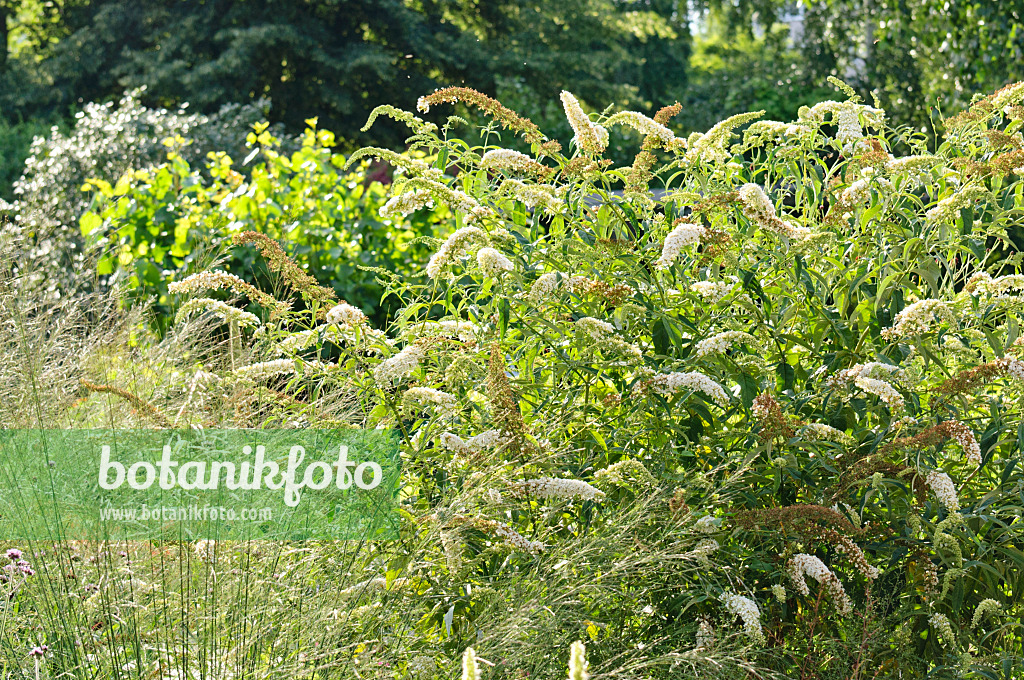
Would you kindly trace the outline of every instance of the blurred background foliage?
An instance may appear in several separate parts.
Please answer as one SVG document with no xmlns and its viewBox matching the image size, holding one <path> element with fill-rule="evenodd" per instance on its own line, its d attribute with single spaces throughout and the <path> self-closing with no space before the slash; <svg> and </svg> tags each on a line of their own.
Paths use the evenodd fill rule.
<svg viewBox="0 0 1024 680">
<path fill-rule="evenodd" d="M 336 131 L 342 151 L 368 141 L 358 131 L 374 106 L 388 102 L 411 109 L 417 97 L 442 85 L 467 85 L 519 107 L 545 130 L 562 126 L 557 91 L 568 88 L 584 100 L 650 112 L 679 99 L 686 107 L 675 123 L 685 132 L 704 129 L 733 112 L 765 109 L 771 117 L 788 118 L 801 105 L 817 98 L 827 75 L 837 75 L 869 95 L 873 89 L 896 123 L 924 127 L 932 116 L 929 106 L 938 103 L 944 112 L 963 107 L 968 93 L 990 91 L 1021 77 L 1024 3 L 989 0 L 199 0 L 0 0 L 0 133 L 0 195 L 7 196 L 32 134 L 69 119 L 87 103 L 115 100 L 127 90 L 145 86 L 143 105 L 173 109 L 187 102 L 196 113 L 213 114 L 223 106 L 269 98 L 271 120 L 298 134 L 307 118 L 318 115 L 322 127 Z M 399 146 L 404 138 L 398 128 L 375 128 L 373 142 Z"/>
</svg>

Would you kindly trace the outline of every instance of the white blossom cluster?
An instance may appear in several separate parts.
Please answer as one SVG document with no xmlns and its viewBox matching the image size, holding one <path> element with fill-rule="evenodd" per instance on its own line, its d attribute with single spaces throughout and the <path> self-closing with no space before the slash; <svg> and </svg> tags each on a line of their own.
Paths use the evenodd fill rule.
<svg viewBox="0 0 1024 680">
<path fill-rule="evenodd" d="M 955 512 L 959 510 L 960 506 L 956 488 L 952 480 L 946 473 L 936 470 L 930 470 L 925 477 L 926 484 L 931 488 L 942 505 L 950 512 Z"/>
<path fill-rule="evenodd" d="M 854 380 L 854 384 L 863 391 L 876 396 L 880 398 L 894 414 L 902 412 L 905 407 L 905 401 L 902 395 L 888 382 L 874 378 L 862 377 L 858 377 Z"/>
<path fill-rule="evenodd" d="M 525 173 L 535 173 L 539 171 L 544 172 L 543 166 L 534 159 L 527 155 L 517 151 L 509 149 L 498 148 L 489 150 L 485 152 L 479 164 L 480 169 L 507 169 Z"/>
<path fill-rule="evenodd" d="M 818 558 L 810 554 L 799 553 L 790 558 L 787 564 L 787 572 L 799 592 L 806 597 L 810 592 L 804 577 L 810 576 L 829 592 L 835 603 L 837 610 L 842 615 L 848 615 L 852 609 L 852 604 L 849 599 L 842 584 L 832 571 Z"/>
<path fill-rule="evenodd" d="M 227 304 L 221 301 L 210 298 L 194 298 L 187 301 L 179 310 L 175 317 L 175 323 L 179 323 L 183 320 L 196 313 L 211 313 L 227 323 L 236 325 L 240 328 L 253 327 L 259 326 L 261 322 L 257 316 L 253 314 Z"/>
<path fill-rule="evenodd" d="M 913 303 L 905 308 L 896 315 L 893 326 L 882 331 L 882 336 L 889 339 L 902 338 L 925 333 L 929 331 L 937 318 L 941 321 L 952 323 L 956 321 L 948 302 L 937 299 L 924 299 Z"/>
<path fill-rule="evenodd" d="M 532 285 L 527 298 L 535 305 L 550 297 L 559 287 L 561 281 L 565 279 L 565 276 L 559 272 L 548 272 L 540 276 Z"/>
<path fill-rule="evenodd" d="M 709 556 L 715 552 L 720 548 L 720 544 L 716 540 L 708 538 L 700 541 L 695 545 L 693 549 L 689 551 L 688 555 L 697 559 L 700 563 L 706 567 L 711 567 Z"/>
<path fill-rule="evenodd" d="M 575 326 L 593 340 L 595 345 L 601 349 L 608 349 L 615 352 L 636 358 L 640 358 L 642 354 L 640 348 L 622 340 L 615 335 L 615 328 L 610 323 L 591 317 L 582 317 L 575 322 Z"/>
<path fill-rule="evenodd" d="M 796 240 L 806 239 L 812 233 L 806 228 L 784 220 L 778 217 L 774 206 L 762 188 L 756 184 L 748 183 L 742 186 L 739 191 L 739 198 L 742 205 L 742 211 L 745 216 L 764 230 Z"/>
<path fill-rule="evenodd" d="M 502 272 L 514 270 L 513 263 L 501 253 L 495 249 L 490 247 L 482 247 L 477 254 L 477 261 L 478 265 L 483 272 L 488 275 L 495 276 Z"/>
<path fill-rule="evenodd" d="M 655 263 L 655 269 L 666 269 L 677 259 L 684 247 L 699 244 L 701 238 L 706 234 L 706 230 L 703 226 L 686 222 L 681 222 L 666 236 L 660 258 Z"/>
<path fill-rule="evenodd" d="M 209 270 L 190 275 L 181 281 L 169 283 L 167 287 L 169 293 L 176 294 L 186 294 L 206 290 L 228 290 L 241 295 L 247 295 L 253 287 L 237 276 L 224 271 L 209 271 Z"/>
<path fill-rule="evenodd" d="M 969 280 L 965 288 L 970 292 L 979 291 L 993 295 L 1002 296 L 1007 294 L 1010 290 L 1024 291 L 1024 275 L 1018 274 L 1012 274 L 994 278 L 986 272 L 979 272 L 972 276 Z"/>
<path fill-rule="evenodd" d="M 691 284 L 691 289 L 695 292 L 703 299 L 713 304 L 718 302 L 732 291 L 738 279 L 731 281 L 698 281 Z"/>
<path fill-rule="evenodd" d="M 756 339 L 747 332 L 731 330 L 722 332 L 698 342 L 695 348 L 695 358 L 702 358 L 710 354 L 718 354 L 726 352 L 734 345 L 740 343 L 756 343 Z"/>
<path fill-rule="evenodd" d="M 293 355 L 310 347 L 316 343 L 320 336 L 319 328 L 290 333 L 277 344 L 277 350 L 280 355 Z"/>
<path fill-rule="evenodd" d="M 941 163 L 942 159 L 931 155 L 912 155 L 904 157 L 890 159 L 885 166 L 885 171 L 891 175 L 906 175 L 919 182 L 937 165 Z"/>
<path fill-rule="evenodd" d="M 718 521 L 711 515 L 705 515 L 695 520 L 692 525 L 692 530 L 698 533 L 710 534 L 715 533 L 719 530 Z"/>
<path fill-rule="evenodd" d="M 722 407 L 727 406 L 729 399 L 728 395 L 720 385 L 704 374 L 697 372 L 675 372 L 666 374 L 660 374 L 654 377 L 651 382 L 651 389 L 661 394 L 673 394 L 685 389 L 701 392 L 710 398 L 713 402 Z"/>
<path fill-rule="evenodd" d="M 742 619 L 746 634 L 757 643 L 762 645 L 766 642 L 761 625 L 759 608 L 754 600 L 734 593 L 726 592 L 721 598 L 727 609 L 731 614 L 738 616 Z"/>
<path fill-rule="evenodd" d="M 405 216 L 413 213 L 423 208 L 429 208 L 434 206 L 433 198 L 430 192 L 420 189 L 416 189 L 412 191 L 396 195 L 389 199 L 378 211 L 380 216 L 385 219 L 400 216 Z"/>
<path fill-rule="evenodd" d="M 434 406 L 438 415 L 442 417 L 451 417 L 458 413 L 459 405 L 455 396 L 451 394 L 437 389 L 419 386 L 415 386 L 408 389 L 403 395 L 403 409 L 409 411 L 427 405 Z"/>
<path fill-rule="evenodd" d="M 595 154 L 603 152 L 607 147 L 609 139 L 607 131 L 604 127 L 592 123 L 573 94 L 563 90 L 560 96 L 567 119 L 575 134 L 573 141 L 581 149 L 586 152 Z"/>
<path fill-rule="evenodd" d="M 943 646 L 952 647 L 955 643 L 955 636 L 948 618 L 943 614 L 935 612 L 929 616 L 929 622 L 933 629 L 935 629 Z"/>
<path fill-rule="evenodd" d="M 586 500 L 593 500 L 603 498 L 606 494 L 588 483 L 580 480 L 544 477 L 518 482 L 517 488 L 539 498 L 552 498 L 559 499 L 580 498 Z"/>
<path fill-rule="evenodd" d="M 439 181 L 421 177 L 407 181 L 417 187 L 422 187 L 434 198 L 441 201 L 447 205 L 454 211 L 466 213 L 465 221 L 469 223 L 483 217 L 490 216 L 493 212 L 488 208 L 482 206 L 473 198 L 461 190 L 455 189 Z"/>
<path fill-rule="evenodd" d="M 673 133 L 665 126 L 641 113 L 633 111 L 622 111 L 611 116 L 606 122 L 607 126 L 618 124 L 627 126 L 639 132 L 645 136 L 651 136 L 657 139 L 662 148 L 668 148 L 673 142 L 675 138 Z"/>
<path fill-rule="evenodd" d="M 508 179 L 501 184 L 499 192 L 510 194 L 530 209 L 543 208 L 545 212 L 551 215 L 559 214 L 565 209 L 564 196 L 566 187 L 558 187 L 548 184 L 526 184 L 516 179 Z"/>
<path fill-rule="evenodd" d="M 459 229 L 452 233 L 431 257 L 426 267 L 426 274 L 432 279 L 438 278 L 447 267 L 465 251 L 468 245 L 474 242 L 486 243 L 488 239 L 487 234 L 477 227 L 467 226 Z"/>
<path fill-rule="evenodd" d="M 570 652 L 568 680 L 589 680 L 589 665 L 586 656 L 584 642 L 577 640 L 570 647 Z"/>
<path fill-rule="evenodd" d="M 709 617 L 703 615 L 699 620 L 698 628 L 696 636 L 696 642 L 695 649 L 700 650 L 710 649 L 713 645 L 715 640 L 715 631 Z"/>
<path fill-rule="evenodd" d="M 845 536 L 840 536 L 837 547 L 864 577 L 869 580 L 873 580 L 877 578 L 880 573 L 878 568 L 868 563 L 866 557 L 860 547 L 849 538 Z"/>
<path fill-rule="evenodd" d="M 685 141 L 677 138 L 673 144 L 674 148 L 678 150 L 685 149 L 684 160 L 690 163 L 702 162 L 709 164 L 718 164 L 728 160 L 732 155 L 728 147 L 735 129 L 758 118 L 763 115 L 765 111 L 757 111 L 738 114 L 717 123 L 705 133 L 692 133 Z"/>
<path fill-rule="evenodd" d="M 404 377 L 417 368 L 420 362 L 424 357 L 424 349 L 418 345 L 412 344 L 406 347 L 397 354 L 377 365 L 374 369 L 374 378 L 378 383 L 385 384 Z"/>
<path fill-rule="evenodd" d="M 799 119 L 820 126 L 824 124 L 826 115 L 831 114 L 831 123 L 837 127 L 837 132 L 835 138 L 837 144 L 841 145 L 844 153 L 851 153 L 864 138 L 864 129 L 861 123 L 862 116 L 867 126 L 876 128 L 880 127 L 884 120 L 884 112 L 879 109 L 850 101 L 840 102 L 831 100 L 818 103 L 811 107 L 801 107 L 798 112 Z"/>
<path fill-rule="evenodd" d="M 367 319 L 366 315 L 359 309 L 347 303 L 343 302 L 329 309 L 326 317 L 327 323 L 348 326 L 354 326 L 366 323 Z"/>
<path fill-rule="evenodd" d="M 960 216 L 961 209 L 972 206 L 974 201 L 985 196 L 989 193 L 984 187 L 976 185 L 967 185 L 958 191 L 945 198 L 941 199 L 936 205 L 926 211 L 925 216 L 927 221 L 930 225 L 951 224 Z"/>
<path fill-rule="evenodd" d="M 887 381 L 900 380 L 904 379 L 904 370 L 897 366 L 878 362 L 857 363 L 849 368 L 841 370 L 828 377 L 825 382 L 827 387 L 836 388 L 853 382 L 858 378 L 864 377 L 869 378 L 883 379 Z"/>
<path fill-rule="evenodd" d="M 799 432 L 805 439 L 815 441 L 825 441 L 832 442 L 848 446 L 854 445 L 856 441 L 853 437 L 842 431 L 825 424 L 817 423 L 810 423 L 803 426 Z"/>
<path fill-rule="evenodd" d="M 278 359 L 270 361 L 262 362 L 242 367 L 236 368 L 232 373 L 239 378 L 255 381 L 259 381 L 282 375 L 291 374 L 296 371 L 296 365 L 294 359 Z"/>
<path fill-rule="evenodd" d="M 780 603 L 780 604 L 785 602 L 787 598 L 787 594 L 784 585 L 780 584 L 773 584 L 771 587 L 772 594 L 776 601 Z"/>
<path fill-rule="evenodd" d="M 976 465 L 980 465 L 982 459 L 980 445 L 970 427 L 959 421 L 951 420 L 944 423 L 946 430 L 952 437 L 962 448 L 969 463 Z"/>
<path fill-rule="evenodd" d="M 469 342 L 475 339 L 480 331 L 479 325 L 469 321 L 448 319 L 446 320 L 427 322 L 421 325 L 410 327 L 409 330 L 423 336 L 434 337 L 456 338 L 463 342 Z"/>
<path fill-rule="evenodd" d="M 478 520 L 479 523 L 493 534 L 505 540 L 517 549 L 527 553 L 536 554 L 542 552 L 545 548 L 544 544 L 538 541 L 531 541 L 527 539 L 507 525 L 501 522 L 493 520 Z"/>
<path fill-rule="evenodd" d="M 971 626 L 973 628 L 977 628 L 986 616 L 996 616 L 1002 612 L 1002 604 L 996 600 L 990 598 L 986 598 L 979 603 L 973 615 Z"/>
<path fill-rule="evenodd" d="M 1011 357 L 1006 356 L 995 360 L 1001 367 L 1005 371 L 1014 378 L 1019 381 L 1024 382 L 1024 361 Z"/>
<path fill-rule="evenodd" d="M 457 457 L 461 457 L 474 454 L 484 450 L 493 448 L 501 444 L 501 433 L 497 430 L 488 430 L 466 440 L 453 433 L 449 432 L 443 433 L 438 439 L 442 448 L 452 451 Z"/>
</svg>

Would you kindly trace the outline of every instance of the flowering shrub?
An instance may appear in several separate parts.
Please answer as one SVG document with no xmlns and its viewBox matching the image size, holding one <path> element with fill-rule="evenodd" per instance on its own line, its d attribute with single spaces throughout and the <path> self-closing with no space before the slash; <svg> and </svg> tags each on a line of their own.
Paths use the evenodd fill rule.
<svg viewBox="0 0 1024 680">
<path fill-rule="evenodd" d="M 798 120 L 783 124 L 745 113 L 683 140 L 667 132 L 674 106 L 649 119 L 635 112 L 586 115 L 569 92 L 560 97 L 576 136 L 565 148 L 518 115 L 479 93 L 453 87 L 422 98 L 419 109 L 457 102 L 481 108 L 532 146 L 532 157 L 471 145 L 409 113 L 387 106 L 377 110 L 411 127 L 410 155 L 365 148 L 346 162 L 378 156 L 403 168 L 385 208 L 397 215 L 444 204 L 452 215 L 449 236 L 438 241 L 420 279 L 388 278 L 385 289 L 403 302 L 388 328 L 376 328 L 356 306 L 333 298 L 264 235 L 244 232 L 234 239 L 257 245 L 288 285 L 270 295 L 216 271 L 173 286 L 186 310 L 161 351 L 169 352 L 202 327 L 228 330 L 229 343 L 190 347 L 166 387 L 123 356 L 103 377 L 112 384 L 137 375 L 154 382 L 123 386 L 92 381 L 72 417 L 77 424 L 107 423 L 116 404 L 132 406 L 130 423 L 183 426 L 391 427 L 401 431 L 405 481 L 403 540 L 339 558 L 323 546 L 275 571 L 294 569 L 318 586 L 303 612 L 332 601 L 335 614 L 280 632 L 290 646 L 311 649 L 374 653 L 395 677 L 451 677 L 464 654 L 464 676 L 558 677 L 564 674 L 562 649 L 587 636 L 590 649 L 573 648 L 573 676 L 859 678 L 998 676 L 1019 665 L 1024 564 L 1020 543 L 1024 280 L 1014 239 L 1024 200 L 1024 84 L 1010 85 L 946 122 L 947 135 L 932 154 L 917 137 L 887 128 L 883 110 L 863 104 L 837 80 L 847 98 L 801 109 Z M 614 167 L 601 156 L 619 124 L 647 135 L 631 167 Z M 253 311 L 234 314 L 210 290 L 246 297 Z"/>
<path fill-rule="evenodd" d="M 197 160 L 212 150 L 232 152 L 243 147 L 247 128 L 265 116 L 268 103 L 264 100 L 244 105 L 228 105 L 212 116 L 144 107 L 139 101 L 140 90 L 125 93 L 118 103 L 88 104 L 77 114 L 73 129 L 65 133 L 56 126 L 49 130 L 49 135 L 35 137 L 19 177 L 13 183 L 14 202 L 0 201 L 0 216 L 9 218 L 10 224 L 5 226 L 5 240 L 14 241 L 23 251 L 19 267 L 23 274 L 39 279 L 46 290 L 63 294 L 82 284 L 83 241 L 77 220 L 90 206 L 91 196 L 81 190 L 88 180 L 98 179 L 106 183 L 114 183 L 127 172 L 142 169 L 161 162 L 166 152 L 165 139 L 176 135 L 191 141 L 180 150 L 185 159 Z"/>
</svg>

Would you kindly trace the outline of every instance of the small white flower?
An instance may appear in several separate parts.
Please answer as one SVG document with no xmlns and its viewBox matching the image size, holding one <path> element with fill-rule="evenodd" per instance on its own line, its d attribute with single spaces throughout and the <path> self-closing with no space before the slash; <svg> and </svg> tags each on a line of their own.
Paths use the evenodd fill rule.
<svg viewBox="0 0 1024 680">
<path fill-rule="evenodd" d="M 550 498 L 563 499 L 579 497 L 585 500 L 593 500 L 603 498 L 605 494 L 586 482 L 579 480 L 545 477 L 532 479 L 516 484 L 518 488 L 539 498 Z"/>
<path fill-rule="evenodd" d="M 326 319 L 328 323 L 347 326 L 354 326 L 362 324 L 367 321 L 366 315 L 359 309 L 343 302 L 333 307 L 327 314 Z"/>
<path fill-rule="evenodd" d="M 718 354 L 726 352 L 734 345 L 740 343 L 756 343 L 756 339 L 748 333 L 741 331 L 725 331 L 705 339 L 698 342 L 695 348 L 695 358 L 702 358 L 710 354 Z"/>
<path fill-rule="evenodd" d="M 424 350 L 419 346 L 414 344 L 406 347 L 401 351 L 378 365 L 374 369 L 374 377 L 378 383 L 389 383 L 405 376 L 414 371 L 424 357 Z"/>
</svg>

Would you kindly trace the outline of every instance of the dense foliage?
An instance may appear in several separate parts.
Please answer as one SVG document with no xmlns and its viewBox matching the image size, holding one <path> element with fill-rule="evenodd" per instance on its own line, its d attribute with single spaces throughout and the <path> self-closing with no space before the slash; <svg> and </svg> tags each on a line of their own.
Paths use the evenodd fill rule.
<svg viewBox="0 0 1024 680">
<path fill-rule="evenodd" d="M 212 116 L 144 107 L 139 101 L 140 91 L 126 93 L 117 104 L 89 104 L 76 116 L 73 128 L 69 132 L 54 126 L 47 135 L 37 135 L 31 145 L 30 154 L 13 186 L 14 201 L 0 201 L 1 239 L 8 244 L 16 243 L 22 250 L 19 271 L 38 280 L 51 292 L 67 294 L 81 283 L 84 245 L 78 222 L 93 198 L 83 190 L 88 180 L 115 183 L 129 171 L 141 170 L 164 161 L 167 150 L 164 141 L 175 137 L 188 138 L 188 145 L 179 151 L 182 158 L 195 162 L 214 149 L 223 153 L 243 153 L 250 126 L 267 116 L 267 102 L 226 106 Z"/>
<path fill-rule="evenodd" d="M 174 667 L 179 676 L 334 676 L 358 669 L 376 677 L 450 678 L 464 658 L 463 677 L 559 678 L 570 643 L 586 639 L 589 672 L 603 677 L 1012 678 L 1022 662 L 1022 423 L 1024 277 L 1017 243 L 1024 200 L 1024 83 L 1006 87 L 949 121 L 937 151 L 888 127 L 885 114 L 836 80 L 843 97 L 802 108 L 790 124 L 744 113 L 683 139 L 664 126 L 680 107 L 664 107 L 653 119 L 633 111 L 587 115 L 568 91 L 560 99 L 574 138 L 564 147 L 517 113 L 470 89 L 450 89 L 420 98 L 419 111 L 435 111 L 456 99 L 495 118 L 482 146 L 457 138 L 454 118 L 443 128 L 391 106 L 376 111 L 411 128 L 408 154 L 367 147 L 343 161 L 329 154 L 327 132 L 310 128 L 295 155 L 278 154 L 265 130 L 252 133 L 258 158 L 249 181 L 235 177 L 225 155 L 212 157 L 209 186 L 176 156 L 112 195 L 90 225 L 128 249 L 123 264 L 143 284 L 145 257 L 188 257 L 169 231 L 139 235 L 156 205 L 196 204 L 174 215 L 212 232 L 220 228 L 206 202 L 222 204 L 239 220 L 262 208 L 296 216 L 222 228 L 235 244 L 259 251 L 259 289 L 216 266 L 167 285 L 176 320 L 162 340 L 150 337 L 139 313 L 4 296 L 0 346 L 24 362 L 5 369 L 0 414 L 4 426 L 387 427 L 400 430 L 405 481 L 402 539 L 392 543 L 127 545 L 116 558 L 108 545 L 77 544 L 35 554 L 30 570 L 7 582 L 12 609 L 0 635 L 9 664 L 30 673 L 41 655 L 55 677 L 149 677 Z M 421 275 L 378 272 L 380 287 L 400 304 L 382 329 L 286 255 L 304 244 L 303 218 L 319 230 L 324 183 L 352 183 L 345 170 L 374 156 L 401 168 L 378 214 L 401 229 L 435 210 L 447 237 L 433 240 Z M 603 154 L 624 127 L 646 140 L 631 166 L 615 167 Z M 573 646 L 574 679 L 587 677 L 581 646 Z M 45 642 L 50 648 L 34 658 L 17 652 Z M 514 134 L 532 153 L 505 148 Z"/>
</svg>

